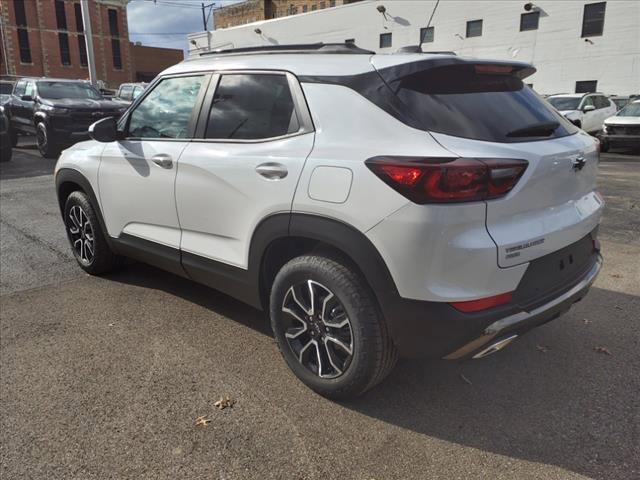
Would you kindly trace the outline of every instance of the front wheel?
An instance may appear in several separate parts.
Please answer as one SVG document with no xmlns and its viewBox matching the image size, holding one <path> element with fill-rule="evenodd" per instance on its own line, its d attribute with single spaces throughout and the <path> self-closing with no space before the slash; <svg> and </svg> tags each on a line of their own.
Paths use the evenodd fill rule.
<svg viewBox="0 0 640 480">
<path fill-rule="evenodd" d="M 57 158 L 60 152 L 59 147 L 55 143 L 50 131 L 45 123 L 41 122 L 36 125 L 36 140 L 38 149 L 41 155 L 45 158 Z"/>
<path fill-rule="evenodd" d="M 98 275 L 108 273 L 120 264 L 119 257 L 112 252 L 106 240 L 98 221 L 96 213 L 86 194 L 76 190 L 70 194 L 65 203 L 64 212 L 65 225 L 69 241 L 75 258 L 82 269 L 91 274 Z"/>
<path fill-rule="evenodd" d="M 294 374 L 306 385 L 323 396 L 338 399 L 360 395 L 383 380 L 395 365 L 397 354 L 373 293 L 358 273 L 344 264 L 329 258 L 318 256 L 302 256 L 289 261 L 276 275 L 270 297 L 270 312 L 272 327 L 281 353 Z"/>
</svg>

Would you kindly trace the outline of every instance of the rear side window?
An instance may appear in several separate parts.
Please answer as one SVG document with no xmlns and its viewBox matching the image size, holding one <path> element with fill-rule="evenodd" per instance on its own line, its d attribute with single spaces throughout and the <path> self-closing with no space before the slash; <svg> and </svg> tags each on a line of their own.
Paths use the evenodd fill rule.
<svg viewBox="0 0 640 480">
<path fill-rule="evenodd" d="M 465 138 L 496 142 L 519 142 L 559 137 L 574 133 L 578 130 L 546 103 L 517 77 L 507 73 L 484 73 L 488 70 L 476 69 L 476 65 L 456 65 L 431 69 L 405 76 L 390 85 L 410 115 L 421 123 L 427 130 Z"/>
<path fill-rule="evenodd" d="M 235 139 L 256 140 L 277 137 L 297 132 L 300 128 L 288 82 L 287 76 L 279 74 L 228 74 L 221 76 L 212 104 L 206 129 L 205 138 L 214 139 Z"/>
<path fill-rule="evenodd" d="M 194 109 L 201 88 L 206 76 L 190 76 L 186 77 L 165 78 L 136 106 L 130 117 L 127 136 L 137 138 L 185 138 L 189 136 L 191 128 Z"/>
</svg>

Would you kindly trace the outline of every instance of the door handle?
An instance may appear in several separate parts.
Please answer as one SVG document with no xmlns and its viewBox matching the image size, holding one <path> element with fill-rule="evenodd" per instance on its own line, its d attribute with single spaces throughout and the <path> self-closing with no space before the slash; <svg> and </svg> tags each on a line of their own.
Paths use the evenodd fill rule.
<svg viewBox="0 0 640 480">
<path fill-rule="evenodd" d="M 171 155 L 166 154 L 158 154 L 152 157 L 152 161 L 157 165 L 163 168 L 168 169 L 172 168 L 172 164 L 173 164 Z"/>
<path fill-rule="evenodd" d="M 286 177 L 288 173 L 286 166 L 279 163 L 273 162 L 268 162 L 259 165 L 255 168 L 256 172 L 262 176 L 270 180 L 277 180 L 282 179 Z"/>
</svg>

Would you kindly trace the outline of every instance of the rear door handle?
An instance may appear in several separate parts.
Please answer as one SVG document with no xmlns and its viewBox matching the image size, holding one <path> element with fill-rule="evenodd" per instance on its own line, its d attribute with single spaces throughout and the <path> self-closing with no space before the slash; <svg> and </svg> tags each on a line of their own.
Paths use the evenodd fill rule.
<svg viewBox="0 0 640 480">
<path fill-rule="evenodd" d="M 286 166 L 279 163 L 273 162 L 268 162 L 259 165 L 255 168 L 256 172 L 262 176 L 270 180 L 277 180 L 282 179 L 286 177 L 288 173 Z"/>
<path fill-rule="evenodd" d="M 163 168 L 168 169 L 172 168 L 173 162 L 172 163 L 172 158 L 170 155 L 166 154 L 158 154 L 152 157 L 152 161 L 157 165 Z"/>
</svg>

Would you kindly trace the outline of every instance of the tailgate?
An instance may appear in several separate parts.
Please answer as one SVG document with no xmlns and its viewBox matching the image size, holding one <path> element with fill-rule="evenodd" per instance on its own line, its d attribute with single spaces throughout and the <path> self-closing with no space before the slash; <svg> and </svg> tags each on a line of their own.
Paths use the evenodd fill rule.
<svg viewBox="0 0 640 480">
<path fill-rule="evenodd" d="M 498 248 L 497 262 L 500 267 L 508 267 L 527 262 L 566 247 L 588 234 L 598 225 L 603 207 L 603 202 L 596 192 L 596 183 L 598 155 L 594 139 L 582 131 L 574 135 L 548 140 L 504 144 L 466 139 L 436 133 L 432 134 L 442 145 L 458 155 L 464 157 L 506 158 L 527 160 L 529 164 L 524 174 L 512 191 L 503 198 L 487 201 L 486 227 Z"/>
</svg>

